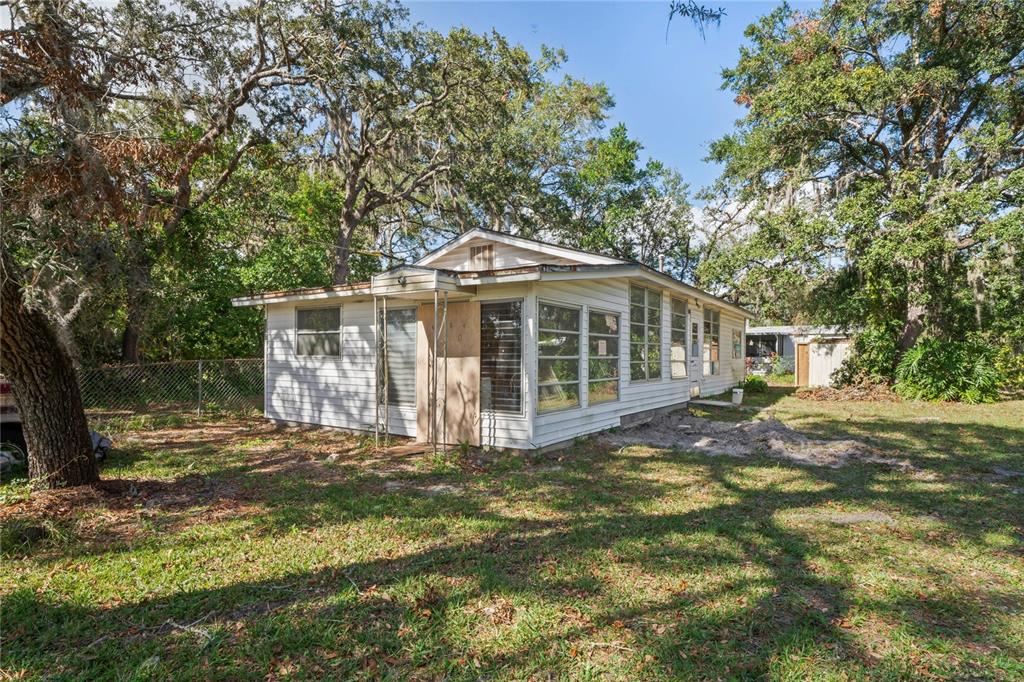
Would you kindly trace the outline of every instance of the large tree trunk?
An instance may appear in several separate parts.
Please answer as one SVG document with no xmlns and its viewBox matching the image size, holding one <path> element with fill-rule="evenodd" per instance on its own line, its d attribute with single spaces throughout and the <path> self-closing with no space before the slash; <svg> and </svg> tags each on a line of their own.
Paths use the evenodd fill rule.
<svg viewBox="0 0 1024 682">
<path fill-rule="evenodd" d="M 898 342 L 899 351 L 904 352 L 913 347 L 924 330 L 928 309 L 924 302 L 926 289 L 922 264 L 914 262 L 908 265 L 908 277 L 907 300 L 903 327 Z"/>
<path fill-rule="evenodd" d="M 49 488 L 60 488 L 95 483 L 99 478 L 79 389 L 71 358 L 61 345 L 48 319 L 40 311 L 27 308 L 22 290 L 15 278 L 15 272 L 6 250 L 0 247 L 0 308 L 0 353 L 3 370 L 12 383 L 18 403 L 28 449 L 29 476 Z"/>
<path fill-rule="evenodd" d="M 130 313 L 122 334 L 121 362 L 127 364 L 139 364 L 139 328 Z"/>
<path fill-rule="evenodd" d="M 355 218 L 347 216 L 344 221 L 339 227 L 338 235 L 334 255 L 334 265 L 332 282 L 336 285 L 346 284 L 349 273 L 349 259 L 351 251 L 351 239 L 358 223 Z"/>
</svg>

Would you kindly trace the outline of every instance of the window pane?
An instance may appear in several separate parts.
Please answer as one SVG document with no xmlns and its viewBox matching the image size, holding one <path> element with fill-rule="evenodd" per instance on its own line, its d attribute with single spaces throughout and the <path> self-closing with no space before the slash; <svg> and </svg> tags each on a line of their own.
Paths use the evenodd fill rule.
<svg viewBox="0 0 1024 682">
<path fill-rule="evenodd" d="M 579 334 L 567 334 L 555 332 L 548 332 L 540 331 L 538 343 L 540 356 L 579 356 Z"/>
<path fill-rule="evenodd" d="M 580 311 L 576 309 L 541 303 L 540 308 L 539 327 L 543 329 L 551 329 L 569 331 L 579 331 L 579 325 Z"/>
<path fill-rule="evenodd" d="M 642 306 L 645 304 L 645 291 L 642 287 L 630 286 L 630 302 Z"/>
<path fill-rule="evenodd" d="M 660 361 L 653 358 L 648 361 L 648 377 L 652 379 L 660 378 L 661 374 L 661 370 Z"/>
<path fill-rule="evenodd" d="M 588 364 L 589 374 L 589 379 L 592 380 L 598 379 L 617 378 L 619 373 L 619 365 L 618 360 L 603 360 L 591 359 Z"/>
<path fill-rule="evenodd" d="M 522 389 L 522 301 L 481 304 L 481 378 L 482 408 L 498 412 L 521 412 Z M 484 388 L 489 385 L 489 391 Z"/>
<path fill-rule="evenodd" d="M 297 329 L 300 331 L 336 331 L 340 329 L 340 307 L 325 308 L 297 310 Z"/>
<path fill-rule="evenodd" d="M 589 353 L 591 357 L 618 357 L 619 353 L 619 340 L 615 338 L 598 337 L 589 339 Z"/>
<path fill-rule="evenodd" d="M 671 301 L 672 314 L 685 317 L 686 309 L 686 305 L 684 301 L 674 298 Z"/>
<path fill-rule="evenodd" d="M 618 315 L 606 313 L 594 312 L 589 313 L 589 333 L 594 334 L 598 334 L 617 335 L 619 330 Z"/>
<path fill-rule="evenodd" d="M 541 359 L 538 362 L 538 383 L 561 382 L 574 382 L 579 380 L 579 360 Z"/>
<path fill-rule="evenodd" d="M 645 324 L 645 308 L 641 306 L 630 306 L 630 322 L 633 324 Z"/>
<path fill-rule="evenodd" d="M 630 367 L 630 376 L 631 380 L 637 381 L 646 380 L 646 364 L 643 362 L 631 362 Z"/>
<path fill-rule="evenodd" d="M 644 324 L 630 324 L 630 342 L 644 342 L 646 333 Z"/>
<path fill-rule="evenodd" d="M 570 408 L 579 405 L 579 388 L 578 384 L 571 384 L 567 385 L 560 385 L 538 386 L 538 411 L 542 412 L 547 411 Z"/>
<path fill-rule="evenodd" d="M 605 381 L 591 382 L 589 386 L 588 400 L 590 405 L 617 400 L 619 384 L 618 380 Z"/>
<path fill-rule="evenodd" d="M 657 327 L 660 327 L 661 321 L 661 312 L 660 308 L 647 308 L 647 324 Z"/>
<path fill-rule="evenodd" d="M 411 309 L 388 310 L 387 317 L 387 400 L 390 405 L 405 404 L 410 405 L 415 404 L 416 360 L 415 356 L 416 342 L 416 309 Z M 383 375 L 379 384 L 381 394 L 379 400 L 384 401 Z M 378 320 L 379 324 L 383 320 L 384 314 L 380 309 Z M 384 334 L 379 337 L 382 348 L 384 341 Z"/>
<path fill-rule="evenodd" d="M 301 355 L 316 356 L 340 356 L 340 334 L 337 332 L 322 334 L 299 334 L 297 337 L 297 354 Z"/>
<path fill-rule="evenodd" d="M 630 349 L 630 358 L 632 362 L 643 362 L 646 358 L 646 346 L 642 343 L 638 343 L 636 344 L 631 344 Z"/>
<path fill-rule="evenodd" d="M 647 290 L 647 305 L 660 311 L 661 305 L 661 294 L 655 291 L 651 290 Z"/>
</svg>

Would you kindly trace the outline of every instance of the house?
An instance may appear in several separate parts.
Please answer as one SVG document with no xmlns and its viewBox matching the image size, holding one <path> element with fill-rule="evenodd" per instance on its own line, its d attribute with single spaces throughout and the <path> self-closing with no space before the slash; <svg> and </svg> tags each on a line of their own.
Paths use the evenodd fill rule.
<svg viewBox="0 0 1024 682">
<path fill-rule="evenodd" d="M 847 354 L 852 341 L 851 334 L 838 327 L 788 326 L 746 326 L 746 356 L 752 372 L 767 373 L 774 368 L 795 373 L 797 386 L 830 386 L 833 372 L 841 365 Z"/>
<path fill-rule="evenodd" d="M 265 414 L 268 419 L 414 437 L 421 441 L 525 449 L 546 448 L 571 441 L 575 437 L 631 423 L 648 412 L 684 405 L 692 396 L 718 394 L 740 382 L 744 377 L 743 336 L 748 311 L 641 264 L 476 228 L 414 262 L 375 275 L 370 282 L 262 294 L 234 299 L 235 306 L 264 306 L 266 317 L 265 360 Z"/>
</svg>

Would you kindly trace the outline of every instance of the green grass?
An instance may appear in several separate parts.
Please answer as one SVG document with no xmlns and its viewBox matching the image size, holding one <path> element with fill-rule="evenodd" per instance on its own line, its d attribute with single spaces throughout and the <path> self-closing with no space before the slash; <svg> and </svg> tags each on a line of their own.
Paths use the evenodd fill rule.
<svg viewBox="0 0 1024 682">
<path fill-rule="evenodd" d="M 856 463 L 841 469 L 802 468 L 774 460 L 718 457 L 643 447 L 612 449 L 590 440 L 545 457 L 498 454 L 382 456 L 366 441 L 324 431 L 276 431 L 254 420 L 172 424 L 119 434 L 100 490 L 25 494 L 22 482 L 0 507 L 4 571 L 1 670 L 12 676 L 67 679 L 480 679 L 564 678 L 569 679 L 1020 679 L 1024 674 L 1024 479 L 996 476 L 992 467 L 1024 471 L 1024 402 L 971 406 L 902 403 L 821 403 L 797 398 L 782 388 L 755 398 L 761 408 L 814 436 L 852 436 L 901 453 L 918 468 L 906 473 Z M 850 520 L 844 513 L 885 513 L 888 522 Z"/>
</svg>

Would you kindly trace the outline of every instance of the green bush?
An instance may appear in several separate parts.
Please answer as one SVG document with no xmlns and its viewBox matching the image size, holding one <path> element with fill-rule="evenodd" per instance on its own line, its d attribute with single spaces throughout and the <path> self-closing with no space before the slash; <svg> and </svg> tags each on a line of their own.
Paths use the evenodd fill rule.
<svg viewBox="0 0 1024 682">
<path fill-rule="evenodd" d="M 947 342 L 930 338 L 920 341 L 903 355 L 896 369 L 895 392 L 904 398 L 934 401 L 960 401 L 968 403 L 992 402 L 998 398 L 1001 376 L 995 364 L 997 349 L 980 339 L 971 339 L 959 342 Z"/>
<path fill-rule="evenodd" d="M 741 385 L 741 388 L 748 393 L 765 393 L 768 389 L 767 381 L 762 376 L 751 375 L 746 378 Z"/>
<path fill-rule="evenodd" d="M 867 383 L 892 383 L 899 354 L 898 342 L 899 334 L 899 322 L 890 323 L 867 327 L 854 338 L 851 351 L 842 364 L 833 374 L 832 379 L 836 386 L 846 386 Z"/>
</svg>

